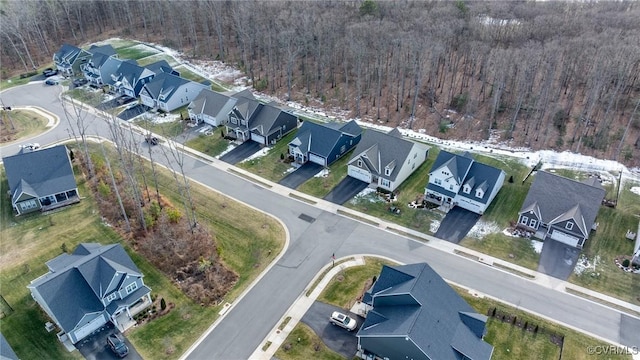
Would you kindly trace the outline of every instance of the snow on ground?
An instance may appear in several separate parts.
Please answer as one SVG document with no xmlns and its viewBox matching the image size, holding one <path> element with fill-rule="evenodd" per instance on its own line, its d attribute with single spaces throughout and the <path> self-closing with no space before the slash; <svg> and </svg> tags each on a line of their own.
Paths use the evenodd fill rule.
<svg viewBox="0 0 640 360">
<path fill-rule="evenodd" d="M 440 221 L 436 220 L 432 220 L 430 224 L 429 231 L 434 234 L 436 233 L 439 228 L 440 224 Z"/>
<path fill-rule="evenodd" d="M 487 222 L 480 220 L 473 226 L 467 235 L 477 239 L 481 239 L 488 234 L 492 233 L 496 233 L 500 232 L 499 226 L 493 222 Z"/>
<path fill-rule="evenodd" d="M 235 148 L 237 145 L 234 144 L 230 142 L 226 149 L 221 153 L 217 156 L 215 157 L 219 159 L 221 157 Z"/>
<path fill-rule="evenodd" d="M 595 272 L 596 268 L 598 262 L 600 262 L 600 256 L 596 255 L 593 260 L 593 265 L 587 256 L 586 258 L 586 255 L 582 254 L 581 254 L 574 269 L 574 273 L 578 275 L 580 275 L 585 271 L 591 271 Z"/>
<path fill-rule="evenodd" d="M 537 254 L 540 254 L 542 251 L 543 246 L 543 242 L 538 240 L 531 239 L 531 244 Z"/>
<path fill-rule="evenodd" d="M 246 158 L 247 159 L 242 160 L 242 162 L 245 162 L 262 157 L 266 155 L 267 155 L 271 148 L 267 147 L 264 147 L 257 152 Z"/>
<path fill-rule="evenodd" d="M 517 235 L 513 234 L 513 233 L 509 228 L 505 228 L 504 230 L 503 228 L 502 234 L 509 237 L 520 237 Z"/>
<path fill-rule="evenodd" d="M 328 176 L 330 172 L 328 168 L 325 168 L 323 169 L 315 175 L 313 176 L 316 177 L 322 177 L 324 178 Z"/>
<path fill-rule="evenodd" d="M 379 197 L 375 195 L 376 190 L 371 188 L 367 187 L 360 192 L 349 201 L 353 204 L 354 204 L 363 199 L 365 199 L 372 203 L 382 202 L 383 200 L 379 198 Z"/>
<path fill-rule="evenodd" d="M 640 187 L 632 187 L 630 190 L 631 192 L 635 194 L 640 195 Z"/>
</svg>

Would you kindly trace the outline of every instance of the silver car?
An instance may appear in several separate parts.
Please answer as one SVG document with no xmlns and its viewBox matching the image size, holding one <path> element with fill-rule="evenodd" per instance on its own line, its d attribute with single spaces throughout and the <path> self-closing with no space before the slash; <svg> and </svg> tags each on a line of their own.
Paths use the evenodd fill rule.
<svg viewBox="0 0 640 360">
<path fill-rule="evenodd" d="M 336 311 L 332 313 L 330 317 L 330 321 L 332 325 L 337 325 L 346 329 L 349 331 L 351 331 L 355 329 L 357 325 L 357 321 L 354 319 L 342 313 Z"/>
</svg>

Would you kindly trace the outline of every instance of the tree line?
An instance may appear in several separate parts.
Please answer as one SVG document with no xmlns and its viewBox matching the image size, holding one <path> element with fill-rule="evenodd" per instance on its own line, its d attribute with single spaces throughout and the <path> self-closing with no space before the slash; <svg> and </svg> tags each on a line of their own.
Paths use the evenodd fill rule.
<svg viewBox="0 0 640 360">
<path fill-rule="evenodd" d="M 182 51 L 188 57 L 223 61 L 241 69 L 255 89 L 278 96 L 281 100 L 338 110 L 358 118 L 425 131 L 440 137 L 479 140 L 493 139 L 536 149 L 570 150 L 617 160 L 633 165 L 640 164 L 640 20 L 639 4 L 631 1 L 587 2 L 358 1 L 140 1 L 61 0 L 55 1 L 4 1 L 0 10 L 2 77 L 48 64 L 62 42 L 80 44 L 115 36 L 159 43 Z"/>
</svg>

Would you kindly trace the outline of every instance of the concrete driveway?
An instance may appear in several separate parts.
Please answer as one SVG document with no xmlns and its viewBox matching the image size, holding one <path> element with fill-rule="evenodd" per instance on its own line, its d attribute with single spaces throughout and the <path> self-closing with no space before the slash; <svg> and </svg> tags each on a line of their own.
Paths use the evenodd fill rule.
<svg viewBox="0 0 640 360">
<path fill-rule="evenodd" d="M 218 159 L 233 165 L 243 160 L 259 151 L 262 145 L 254 141 L 249 140 L 236 147 Z"/>
<path fill-rule="evenodd" d="M 345 177 L 339 184 L 332 189 L 330 193 L 325 196 L 324 199 L 335 204 L 341 205 L 349 200 L 366 188 L 369 184 L 360 180 L 354 178 L 350 176 Z"/>
<path fill-rule="evenodd" d="M 580 252 L 580 250 L 555 240 L 547 239 L 544 242 L 539 262 L 538 271 L 547 275 L 566 281 L 571 274 L 577 262 Z"/>
<path fill-rule="evenodd" d="M 318 173 L 323 169 L 323 166 L 312 162 L 307 162 L 280 180 L 279 184 L 287 187 L 293 189 L 295 189 Z"/>
<path fill-rule="evenodd" d="M 353 358 L 357 350 L 357 338 L 355 335 L 362 324 L 364 319 L 355 314 L 348 312 L 341 308 L 321 302 L 315 301 L 303 317 L 301 321 L 313 329 L 313 330 L 322 340 L 327 347 L 348 359 Z M 351 332 L 336 325 L 332 325 L 329 321 L 329 317 L 333 311 L 338 311 L 344 313 L 357 320 L 358 324 L 357 328 Z"/>
<path fill-rule="evenodd" d="M 111 323 L 108 323 L 86 338 L 77 343 L 76 347 L 87 360 L 104 360 L 121 359 L 108 347 L 106 340 L 109 335 L 115 332 L 118 332 Z M 129 353 L 125 358 L 129 360 L 142 360 L 142 358 L 125 336 L 122 336 L 129 349 Z"/>
<path fill-rule="evenodd" d="M 118 115 L 118 119 L 119 118 L 123 120 L 128 121 L 150 110 L 150 108 L 144 105 L 140 104 L 136 106 L 125 110 Z"/>
<path fill-rule="evenodd" d="M 435 237 L 457 244 L 462 240 L 476 223 L 481 216 L 457 206 L 450 210 L 442 221 L 435 235 Z"/>
</svg>

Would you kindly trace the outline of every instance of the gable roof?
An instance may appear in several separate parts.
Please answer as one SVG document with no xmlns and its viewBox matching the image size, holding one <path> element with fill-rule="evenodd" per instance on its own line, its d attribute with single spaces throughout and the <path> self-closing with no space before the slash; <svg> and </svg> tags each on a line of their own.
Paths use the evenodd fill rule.
<svg viewBox="0 0 640 360">
<path fill-rule="evenodd" d="M 73 189 L 77 187 L 73 171 L 70 162 L 66 146 L 62 145 L 58 145 L 50 148 L 44 148 L 36 151 L 20 153 L 3 159 L 6 174 L 12 197 L 19 196 L 19 190 L 39 197 L 53 194 Z"/>
<path fill-rule="evenodd" d="M 472 160 L 473 162 L 462 185 L 468 184 L 471 188 L 470 194 L 465 193 L 462 187 L 458 193 L 461 197 L 465 197 L 484 204 L 487 204 L 494 188 L 497 184 L 499 177 L 503 171 L 500 169 Z M 476 189 L 482 189 L 483 193 L 483 197 L 479 199 L 476 195 Z"/>
<path fill-rule="evenodd" d="M 537 171 L 534 180 L 519 212 L 522 213 L 531 209 L 534 205 L 538 207 L 542 222 L 548 224 L 555 223 L 569 219 L 574 219 L 581 232 L 587 236 L 594 222 L 605 195 L 605 190 L 598 184 L 594 186 L 584 182 L 580 182 L 544 171 Z"/>
<path fill-rule="evenodd" d="M 472 359 L 490 359 L 494 348 L 482 340 L 487 317 L 478 314 L 426 263 L 399 266 L 384 266 L 377 280 L 368 292 L 369 303 L 373 307 L 357 334 L 358 337 L 385 337 L 403 342 L 410 341 L 429 359 L 459 359 L 461 353 Z M 404 358 L 402 346 L 390 346 L 384 356 L 391 358 Z"/>
<path fill-rule="evenodd" d="M 18 360 L 18 358 L 16 354 L 13 350 L 10 345 L 7 341 L 2 333 L 0 333 L 0 359 L 5 360 Z"/>
<path fill-rule="evenodd" d="M 146 65 L 146 68 L 153 72 L 153 73 L 158 74 L 162 72 L 168 73 L 172 73 L 175 75 L 179 75 L 179 73 L 172 68 L 166 60 L 159 60 L 159 61 Z"/>
<path fill-rule="evenodd" d="M 395 181 L 402 167 L 413 148 L 420 145 L 411 141 L 403 139 L 402 135 L 396 127 L 387 133 L 383 133 L 375 130 L 367 130 L 363 135 L 353 155 L 348 163 L 350 164 L 360 158 L 364 160 L 364 164 L 370 172 L 389 179 Z M 385 175 L 385 169 L 388 165 L 392 170 L 390 175 Z"/>
<path fill-rule="evenodd" d="M 294 124 L 297 124 L 297 117 L 271 104 L 263 104 L 257 112 L 254 112 L 254 116 L 251 117 L 249 121 L 249 125 L 252 131 L 257 131 L 260 135 L 267 136 L 273 131 L 276 124 L 285 123 L 288 121 Z"/>
<path fill-rule="evenodd" d="M 72 254 L 63 254 L 47 262 L 50 272 L 32 281 L 28 287 L 37 291 L 50 309 L 60 326 L 67 332 L 73 329 L 82 319 L 87 314 L 104 311 L 105 307 L 101 300 L 113 286 L 109 287 L 113 279 L 127 275 L 141 276 L 141 273 L 121 245 L 115 244 L 103 246 L 99 244 L 80 244 Z"/>
<path fill-rule="evenodd" d="M 59 50 L 54 54 L 54 61 L 61 63 L 62 62 L 70 64 L 74 62 L 77 57 L 83 50 L 75 46 L 68 44 L 63 44 Z"/>
<path fill-rule="evenodd" d="M 154 77 L 151 81 L 144 85 L 148 93 L 152 98 L 160 100 L 159 99 L 160 96 L 164 95 L 165 99 L 160 101 L 166 101 L 182 86 L 186 84 L 191 82 L 191 81 L 178 76 L 173 75 L 168 73 L 160 73 Z"/>
<path fill-rule="evenodd" d="M 93 44 L 89 49 L 88 52 L 95 55 L 96 54 L 101 54 L 109 56 L 113 56 L 117 54 L 116 53 L 115 49 L 109 44 L 103 45 L 97 45 Z"/>
<path fill-rule="evenodd" d="M 125 78 L 132 87 L 135 87 L 138 81 L 143 78 L 155 75 L 151 71 L 143 67 L 139 66 L 135 60 L 128 60 L 122 62 L 117 70 L 115 74 L 117 81 L 121 81 Z"/>
<path fill-rule="evenodd" d="M 466 174 L 474 161 L 467 153 L 461 156 L 456 154 L 441 150 L 433 164 L 429 172 L 430 176 L 434 172 L 444 167 L 448 168 L 450 173 L 459 184 L 462 184 Z"/>
<path fill-rule="evenodd" d="M 111 75 L 116 74 L 121 65 L 124 61 L 113 57 L 109 57 L 105 61 L 100 68 L 100 73 L 103 83 L 107 85 L 112 85 L 116 82 Z"/>
<path fill-rule="evenodd" d="M 310 152 L 327 158 L 342 136 L 346 136 L 356 137 L 362 133 L 362 130 L 356 122 L 353 120 L 346 124 L 342 124 L 334 122 L 323 124 L 316 123 L 309 121 L 305 121 L 299 129 L 297 137 L 290 143 L 296 145 L 305 153 Z"/>
<path fill-rule="evenodd" d="M 191 110 L 196 114 L 202 113 L 217 118 L 220 114 L 227 115 L 236 103 L 237 99 L 225 95 L 208 89 L 203 89 L 193 101 L 190 106 Z"/>
</svg>

